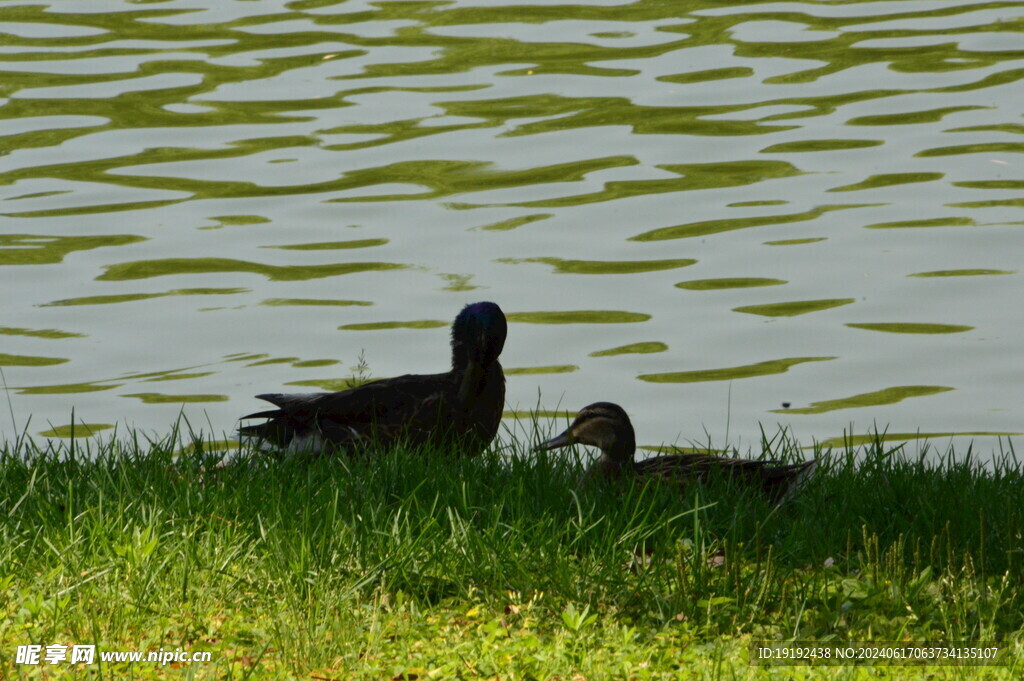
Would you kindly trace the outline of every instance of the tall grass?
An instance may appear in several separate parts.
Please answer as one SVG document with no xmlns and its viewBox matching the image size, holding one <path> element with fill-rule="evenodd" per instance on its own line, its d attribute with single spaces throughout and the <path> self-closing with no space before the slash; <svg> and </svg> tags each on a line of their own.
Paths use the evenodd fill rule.
<svg viewBox="0 0 1024 681">
<path fill-rule="evenodd" d="M 798 496 L 780 508 L 724 479 L 686 487 L 623 484 L 579 490 L 580 461 L 569 452 L 532 455 L 518 444 L 468 461 L 440 452 L 401 450 L 354 459 L 281 460 L 248 450 L 223 466 L 215 443 L 176 431 L 158 443 L 132 436 L 84 450 L 9 444 L 0 459 L 0 661 L 9 664 L 15 644 L 86 641 L 112 648 L 210 648 L 223 652 L 226 676 L 269 665 L 300 675 L 311 668 L 375 669 L 373 660 L 414 653 L 416 637 L 459 639 L 443 627 L 469 625 L 474 639 L 528 628 L 544 641 L 558 640 L 567 669 L 581 669 L 588 626 L 598 637 L 621 636 L 655 646 L 661 635 L 702 642 L 737 636 L 769 639 L 1005 641 L 1017 646 L 1024 623 L 1024 483 L 1012 447 L 983 466 L 972 453 L 911 457 L 879 436 L 867 446 L 822 453 L 818 471 Z M 784 432 L 763 442 L 764 456 L 793 461 L 805 455 Z"/>
</svg>

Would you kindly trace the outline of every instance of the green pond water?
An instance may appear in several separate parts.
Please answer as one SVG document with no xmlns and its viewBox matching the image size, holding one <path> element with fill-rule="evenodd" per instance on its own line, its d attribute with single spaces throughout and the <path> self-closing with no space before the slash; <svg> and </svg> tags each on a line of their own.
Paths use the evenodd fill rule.
<svg viewBox="0 0 1024 681">
<path fill-rule="evenodd" d="M 493 299 L 507 312 L 508 429 L 531 407 L 562 415 L 595 401 L 618 401 L 632 415 L 641 444 L 755 445 L 761 433 L 786 425 L 805 444 L 886 427 L 895 438 L 972 439 L 986 452 L 1024 429 L 1024 313 L 1021 263 L 1024 252 L 1024 7 L 1018 2 L 883 0 L 859 2 L 723 2 L 667 0 L 514 3 L 219 0 L 12 2 L 0 3 L 0 360 L 11 406 L 0 418 L 1 436 L 68 437 L 89 434 L 130 426 L 165 433 L 182 410 L 196 429 L 231 434 L 240 415 L 262 408 L 254 393 L 338 389 L 363 355 L 373 377 L 442 370 L 448 365 L 447 326 L 464 303 Z"/>
</svg>

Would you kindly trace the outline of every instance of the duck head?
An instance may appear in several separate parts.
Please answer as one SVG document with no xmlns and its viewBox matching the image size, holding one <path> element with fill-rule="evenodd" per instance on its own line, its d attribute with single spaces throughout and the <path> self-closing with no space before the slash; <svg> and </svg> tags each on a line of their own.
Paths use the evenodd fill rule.
<svg viewBox="0 0 1024 681">
<path fill-rule="evenodd" d="M 483 367 L 487 367 L 496 361 L 503 348 L 507 333 L 507 322 L 505 316 L 499 306 L 492 302 L 479 302 L 465 306 L 453 322 L 452 331 L 453 369 L 464 369 L 470 363 Z"/>
<path fill-rule="evenodd" d="M 566 431 L 555 437 L 537 446 L 535 450 L 547 450 L 564 447 L 577 443 L 597 447 L 602 451 L 602 458 L 617 465 L 632 464 L 635 448 L 635 433 L 628 415 L 619 405 L 607 402 L 598 402 L 583 408 Z"/>
<path fill-rule="evenodd" d="M 507 336 L 507 322 L 505 316 L 499 306 L 492 302 L 478 302 L 466 306 L 458 315 L 452 325 L 452 372 L 462 372 L 462 381 L 459 391 L 458 401 L 464 408 L 478 394 L 489 369 L 496 364 L 500 375 L 500 366 L 497 362 Z"/>
</svg>

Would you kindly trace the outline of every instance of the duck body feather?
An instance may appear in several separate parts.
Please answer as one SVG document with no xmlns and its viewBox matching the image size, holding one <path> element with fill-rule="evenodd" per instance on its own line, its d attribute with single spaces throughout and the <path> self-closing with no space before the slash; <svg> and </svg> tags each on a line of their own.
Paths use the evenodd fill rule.
<svg viewBox="0 0 1024 681">
<path fill-rule="evenodd" d="M 262 394 L 255 397 L 271 403 L 278 408 L 247 415 L 242 418 L 267 418 L 265 423 L 240 427 L 241 434 L 260 438 L 280 449 L 301 449 L 305 443 L 314 448 L 325 443 L 329 448 L 352 451 L 371 443 L 387 448 L 403 441 L 412 446 L 431 444 L 443 445 L 458 444 L 465 455 L 474 456 L 484 449 L 498 432 L 505 392 L 504 376 L 500 364 L 494 363 L 488 370 L 465 410 L 458 407 L 458 393 L 463 382 L 459 371 L 425 375 L 409 374 L 370 383 L 340 392 L 295 394 Z"/>
<path fill-rule="evenodd" d="M 552 449 L 578 443 L 598 447 L 602 453 L 583 476 L 584 485 L 598 479 L 634 478 L 641 482 L 660 480 L 681 483 L 708 479 L 715 476 L 724 476 L 751 487 L 760 488 L 771 501 L 777 504 L 787 499 L 813 471 L 817 464 L 816 459 L 795 464 L 786 464 L 778 461 L 734 458 L 709 454 L 683 452 L 659 456 L 639 461 L 634 460 L 636 447 L 634 430 L 626 412 L 614 403 L 599 402 L 584 408 L 565 432 L 539 445 L 538 449 Z"/>
<path fill-rule="evenodd" d="M 499 307 L 491 302 L 466 306 L 452 325 L 452 370 L 435 374 L 409 374 L 376 381 L 340 392 L 291 394 L 268 393 L 255 396 L 272 404 L 277 408 L 245 415 L 242 419 L 265 418 L 266 422 L 239 427 L 242 436 L 258 438 L 275 448 L 288 451 L 306 449 L 354 452 L 372 445 L 386 449 L 401 443 L 416 446 L 427 444 L 457 448 L 462 455 L 473 456 L 485 450 L 498 431 L 504 406 L 505 380 L 498 358 L 505 339 L 505 318 Z"/>
</svg>

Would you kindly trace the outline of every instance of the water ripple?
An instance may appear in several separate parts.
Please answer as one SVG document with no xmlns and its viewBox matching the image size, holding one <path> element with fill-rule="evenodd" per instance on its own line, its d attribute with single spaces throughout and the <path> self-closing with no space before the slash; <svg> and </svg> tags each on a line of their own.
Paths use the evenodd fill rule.
<svg viewBox="0 0 1024 681">
<path fill-rule="evenodd" d="M 731 418 L 731 432 L 756 442 L 759 422 L 789 418 L 823 441 L 847 428 L 851 412 L 904 433 L 1009 433 L 1019 421 L 1020 316 L 1014 287 L 1024 246 L 1019 91 L 1024 72 L 1018 3 L 996 0 L 849 2 L 664 3 L 591 0 L 563 4 L 366 2 L 216 2 L 104 3 L 66 0 L 0 6 L 5 41 L 0 50 L 0 277 L 4 290 L 1 362 L 33 422 L 67 423 L 72 404 L 98 431 L 121 419 L 164 429 L 183 404 L 195 404 L 228 430 L 256 394 L 292 386 L 347 387 L 347 364 L 365 352 L 372 376 L 395 375 L 448 362 L 438 338 L 464 303 L 497 300 L 513 323 L 502 359 L 510 370 L 509 414 L 522 414 L 537 396 L 577 407 L 602 398 L 622 401 L 642 431 L 670 442 Z M 174 393 L 151 392 L 156 381 L 185 381 Z M 743 388 L 723 397 L 718 382 L 738 379 Z M 784 396 L 805 407 L 774 411 Z M 70 423 L 43 434 L 70 437 Z"/>
</svg>

